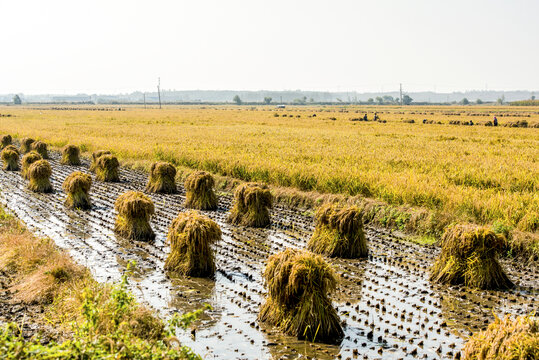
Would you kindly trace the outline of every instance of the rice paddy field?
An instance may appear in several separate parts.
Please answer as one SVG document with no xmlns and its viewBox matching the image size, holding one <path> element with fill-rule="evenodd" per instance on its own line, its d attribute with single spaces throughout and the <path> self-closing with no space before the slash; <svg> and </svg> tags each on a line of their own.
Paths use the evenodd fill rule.
<svg viewBox="0 0 539 360">
<path fill-rule="evenodd" d="M 37 106 L 33 107 L 0 107 L 0 134 L 12 134 L 16 146 L 24 136 L 49 143 L 52 194 L 31 192 L 18 171 L 0 170 L 0 203 L 39 236 L 49 237 L 60 247 L 68 250 L 77 262 L 88 267 L 99 282 L 118 281 L 132 259 L 137 265 L 131 288 L 136 297 L 166 318 L 175 312 L 194 311 L 209 302 L 213 309 L 205 313 L 192 336 L 182 335 L 180 340 L 205 358 L 264 359 L 452 359 L 464 346 L 472 333 L 485 329 L 497 317 L 532 314 L 538 310 L 539 276 L 537 261 L 502 256 L 500 263 L 514 287 L 506 290 L 479 290 L 460 285 L 435 283 L 429 279 L 429 272 L 441 252 L 438 244 L 422 245 L 407 241 L 416 228 L 408 227 L 409 234 L 366 222 L 364 226 L 369 256 L 359 259 L 323 257 L 335 271 L 337 286 L 331 300 L 343 327 L 343 340 L 334 345 L 300 340 L 258 320 L 258 311 L 268 296 L 263 275 L 267 258 L 287 248 L 304 250 L 315 229 L 314 210 L 277 201 L 270 212 L 271 224 L 261 229 L 227 222 L 234 202 L 232 192 L 219 190 L 217 209 L 200 211 L 219 226 L 223 237 L 213 245 L 216 270 L 214 279 L 179 276 L 164 270 L 171 249 L 165 238 L 173 219 L 185 210 L 186 190 L 178 180 L 178 194 L 146 194 L 155 206 L 150 222 L 155 238 L 153 242 L 129 240 L 115 232 L 115 200 L 126 191 L 145 191 L 148 179 L 147 171 L 122 166 L 118 171 L 119 182 L 94 181 L 89 194 L 94 206 L 86 212 L 65 207 L 66 194 L 61 191 L 64 180 L 75 171 L 91 175 L 87 158 L 80 166 L 64 165 L 56 149 L 70 143 L 79 146 L 84 156 L 99 149 L 109 150 L 124 163 L 148 169 L 152 161 L 169 161 L 181 169 L 201 169 L 230 178 L 268 183 L 273 190 L 282 187 L 306 192 L 304 196 L 332 194 L 365 198 L 390 206 L 412 208 L 431 214 L 435 222 L 480 224 L 505 231 L 517 231 L 536 240 L 539 223 L 539 127 L 539 107 L 438 106 L 393 107 L 323 106 L 302 107 L 168 106 L 160 110 L 132 106 L 102 108 Z M 500 126 L 486 126 L 496 115 Z M 372 121 L 375 110 L 381 121 Z M 369 121 L 358 121 L 367 113 Z"/>
<path fill-rule="evenodd" d="M 112 111 L 95 111 L 85 108 L 55 108 L 51 106 L 31 108 L 2 107 L 0 113 L 13 116 L 0 118 L 0 133 L 9 133 L 22 137 L 29 136 L 59 147 L 69 142 L 81 146 L 82 150 L 110 149 L 122 160 L 167 160 L 177 165 L 204 170 L 248 181 L 260 181 L 275 185 L 325 193 L 336 193 L 374 198 L 393 205 L 406 205 L 425 208 L 458 220 L 486 224 L 499 223 L 525 231 L 536 231 L 538 227 L 539 205 L 539 129 L 539 107 L 533 107 L 348 107 L 302 107 L 282 109 L 271 107 L 167 107 L 163 110 L 134 107 L 104 109 Z M 382 122 L 353 121 L 366 114 L 371 121 L 376 110 Z M 496 115 L 501 126 L 483 126 Z M 502 126 L 526 121 L 528 128 Z M 471 120 L 476 126 L 450 125 L 451 122 L 467 122 Z M 423 118 L 433 124 L 423 124 Z"/>
</svg>

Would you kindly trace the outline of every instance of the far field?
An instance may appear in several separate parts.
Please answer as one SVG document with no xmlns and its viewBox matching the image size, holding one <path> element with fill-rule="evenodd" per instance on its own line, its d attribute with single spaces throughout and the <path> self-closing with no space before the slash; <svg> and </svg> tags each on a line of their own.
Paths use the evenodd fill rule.
<svg viewBox="0 0 539 360">
<path fill-rule="evenodd" d="M 275 185 L 328 193 L 358 195 L 383 201 L 392 205 L 410 205 L 445 214 L 455 221 L 468 221 L 491 225 L 495 223 L 528 232 L 537 232 L 539 224 L 539 128 L 531 127 L 539 123 L 539 107 L 435 106 L 377 107 L 338 106 L 326 107 L 292 107 L 277 109 L 273 106 L 258 107 L 214 106 L 166 107 L 162 110 L 123 106 L 124 112 L 110 106 L 111 111 L 93 111 L 90 107 L 54 109 L 50 106 L 20 107 L 0 107 L 0 113 L 12 117 L 0 117 L 0 134 L 40 139 L 58 147 L 71 143 L 81 146 L 83 150 L 111 149 L 121 160 L 169 160 L 180 166 L 203 169 L 219 174 L 252 181 L 262 181 Z M 501 125 L 526 121 L 529 127 L 483 126 L 496 115 Z M 476 125 L 450 125 L 449 122 L 470 120 Z M 363 116 L 366 111 L 371 122 L 351 121 Z M 386 122 L 372 122 L 374 111 Z M 434 122 L 423 125 L 422 119 Z"/>
</svg>

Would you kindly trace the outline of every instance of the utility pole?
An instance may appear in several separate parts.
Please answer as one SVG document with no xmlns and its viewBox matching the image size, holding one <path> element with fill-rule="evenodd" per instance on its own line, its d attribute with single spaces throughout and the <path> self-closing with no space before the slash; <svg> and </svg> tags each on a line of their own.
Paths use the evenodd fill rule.
<svg viewBox="0 0 539 360">
<path fill-rule="evenodd" d="M 402 83 L 400 83 L 400 103 L 401 107 L 403 105 L 403 101 L 402 88 Z"/>
<path fill-rule="evenodd" d="M 161 101 L 160 86 L 160 76 L 158 79 L 157 91 L 158 90 L 159 106 L 160 110 L 162 108 L 161 105 Z"/>
</svg>

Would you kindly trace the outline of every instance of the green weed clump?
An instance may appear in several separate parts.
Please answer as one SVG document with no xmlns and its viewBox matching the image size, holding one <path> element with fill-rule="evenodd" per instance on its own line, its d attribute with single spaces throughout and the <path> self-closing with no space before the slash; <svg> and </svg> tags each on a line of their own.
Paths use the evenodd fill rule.
<svg viewBox="0 0 539 360">
<path fill-rule="evenodd" d="M 20 153 L 23 154 L 24 154 L 32 150 L 31 147 L 31 146 L 34 141 L 32 138 L 22 138 L 20 142 Z"/>
<path fill-rule="evenodd" d="M 89 191 L 92 184 L 92 180 L 91 176 L 79 171 L 77 171 L 70 174 L 65 180 L 63 184 L 63 189 L 67 194 L 67 198 L 65 202 L 66 207 L 73 209 L 81 209 L 86 210 L 91 208 L 91 203 L 89 195 Z"/>
<path fill-rule="evenodd" d="M 211 246 L 213 244 L 221 239 L 221 231 L 218 225 L 212 220 L 207 217 L 200 214 L 196 211 L 187 211 L 178 215 L 173 221 L 170 227 L 167 240 L 170 242 L 171 249 L 170 253 L 165 263 L 165 269 L 177 272 L 183 275 L 198 277 L 213 277 L 215 270 L 214 255 Z"/>
<path fill-rule="evenodd" d="M 5 148 L 7 146 L 12 144 L 12 139 L 11 135 L 3 135 L 0 139 L 0 144 L 1 148 Z"/>
<path fill-rule="evenodd" d="M 128 191 L 117 198 L 115 202 L 115 209 L 118 213 L 115 224 L 114 231 L 121 236 L 131 240 L 137 240 L 146 241 L 155 239 L 155 235 L 149 223 L 150 217 L 154 214 L 155 210 L 154 205 L 150 198 L 140 192 L 134 191 Z"/>
<path fill-rule="evenodd" d="M 266 322 L 277 327 L 282 331 L 299 339 L 332 343 L 337 343 L 341 341 L 344 335 L 338 315 L 332 304 L 329 296 L 335 291 L 337 284 L 337 278 L 331 266 L 320 256 L 304 250 L 289 249 L 270 256 L 263 275 L 268 291 L 268 296 L 261 308 L 258 317 L 259 321 Z"/>
<path fill-rule="evenodd" d="M 37 161 L 42 159 L 41 155 L 34 151 L 30 151 L 22 157 L 21 164 L 22 162 L 21 173 L 21 174 L 24 179 L 28 179 L 28 170 L 31 164 Z"/>
<path fill-rule="evenodd" d="M 109 154 L 105 154 L 97 158 L 97 164 L 95 169 L 96 179 L 100 181 L 107 182 L 120 182 L 119 175 L 119 162 L 115 156 Z"/>
<path fill-rule="evenodd" d="M 33 141 L 30 147 L 32 151 L 35 151 L 41 155 L 43 159 L 47 159 L 49 158 L 48 153 L 47 144 L 43 142 L 39 141 L 35 141 L 34 143 Z"/>
<path fill-rule="evenodd" d="M 325 204 L 318 209 L 316 213 L 316 225 L 314 233 L 308 243 L 308 249 L 316 253 L 332 257 L 351 258 L 363 258 L 368 256 L 368 250 L 363 227 L 362 213 L 357 206 L 342 206 L 335 204 Z"/>
<path fill-rule="evenodd" d="M 67 144 L 69 145 L 65 145 L 62 149 L 62 157 L 60 161 L 61 164 L 68 165 L 77 166 L 81 164 L 80 157 L 80 150 L 77 146 Z"/>
<path fill-rule="evenodd" d="M 269 210 L 272 206 L 272 195 L 267 185 L 255 183 L 245 183 L 238 186 L 235 192 L 235 202 L 228 217 L 228 222 L 236 225 L 256 227 L 267 227 L 270 223 L 270 215 Z"/>
<path fill-rule="evenodd" d="M 8 145 L 2 150 L 1 155 L 0 155 L 3 161 L 3 169 L 7 171 L 18 171 L 19 169 L 18 158 L 19 160 L 19 151 L 12 145 Z"/>
<path fill-rule="evenodd" d="M 167 324 L 136 302 L 135 297 L 128 290 L 127 275 L 124 275 L 120 284 L 110 287 L 93 288 L 89 286 L 82 290 L 80 313 L 77 320 L 72 323 L 72 337 L 60 343 L 52 341 L 45 345 L 37 338 L 25 339 L 19 326 L 13 322 L 0 327 L 0 358 L 24 360 L 73 359 L 156 359 L 179 360 L 203 360 L 200 356 L 193 352 L 189 347 L 182 345 L 176 337 L 176 329 L 180 328 L 184 331 L 188 329 L 194 321 L 198 320 L 204 309 L 180 315 L 176 313 Z"/>
<path fill-rule="evenodd" d="M 539 359 L 539 320 L 531 316 L 519 316 L 513 320 L 508 315 L 503 319 L 495 318 L 495 321 L 488 326 L 487 330 L 476 333 L 471 337 L 465 345 L 462 354 L 464 360 L 528 360 Z"/>
<path fill-rule="evenodd" d="M 185 207 L 200 210 L 216 210 L 218 205 L 218 200 L 213 188 L 215 183 L 215 180 L 211 174 L 204 171 L 195 171 L 188 176 L 185 181 L 186 197 Z"/>
<path fill-rule="evenodd" d="M 157 162 L 152 164 L 150 172 L 150 175 L 146 190 L 151 193 L 157 193 L 170 194 L 177 193 L 177 189 L 175 181 L 176 173 L 176 168 L 172 164 L 165 162 Z"/>
<path fill-rule="evenodd" d="M 456 225 L 447 228 L 441 240 L 441 252 L 431 270 L 430 279 L 438 283 L 454 285 L 461 284 L 472 288 L 489 289 L 506 289 L 514 286 L 505 273 L 497 260 L 497 255 L 505 248 L 505 237 L 496 234 L 488 228 L 471 225 Z"/>
<path fill-rule="evenodd" d="M 110 151 L 106 150 L 99 150 L 94 152 L 93 151 L 91 158 L 91 162 L 89 167 L 89 171 L 94 172 L 96 172 L 95 171 L 97 167 L 97 161 L 101 156 L 106 155 L 110 155 L 111 153 Z"/>
<path fill-rule="evenodd" d="M 50 177 L 52 173 L 52 168 L 47 160 L 42 159 L 36 161 L 31 164 L 28 170 L 28 177 L 29 181 L 28 188 L 34 192 L 47 193 L 54 191 L 50 182 Z"/>
</svg>

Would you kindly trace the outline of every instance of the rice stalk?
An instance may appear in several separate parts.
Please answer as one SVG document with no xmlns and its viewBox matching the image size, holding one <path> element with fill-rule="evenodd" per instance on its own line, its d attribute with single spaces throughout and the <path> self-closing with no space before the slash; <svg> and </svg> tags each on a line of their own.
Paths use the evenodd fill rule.
<svg viewBox="0 0 539 360">
<path fill-rule="evenodd" d="M 256 227 L 267 227 L 270 223 L 270 215 L 269 210 L 272 206 L 272 196 L 267 185 L 255 183 L 243 183 L 236 188 L 235 195 L 235 202 L 228 217 L 228 222 L 236 225 Z"/>
<path fill-rule="evenodd" d="M 488 228 L 471 225 L 456 225 L 447 228 L 441 240 L 441 252 L 431 270 L 430 280 L 440 283 L 452 285 L 462 284 L 471 288 L 490 289 L 506 289 L 514 286 L 503 270 L 497 259 L 498 253 L 502 251 L 505 245 L 505 239 Z"/>
<path fill-rule="evenodd" d="M 215 182 L 213 177 L 211 174 L 204 171 L 195 171 L 188 176 L 185 181 L 186 196 L 185 207 L 200 210 L 216 210 L 218 205 L 218 199 L 213 189 Z"/>
<path fill-rule="evenodd" d="M 22 138 L 20 142 L 20 153 L 23 154 L 24 154 L 32 150 L 31 147 L 31 146 L 34 141 L 32 138 Z"/>
<path fill-rule="evenodd" d="M 43 159 L 47 159 L 49 158 L 48 153 L 47 144 L 43 142 L 39 141 L 35 141 L 31 143 L 30 149 L 33 151 L 35 151 L 41 155 Z"/>
<path fill-rule="evenodd" d="M 170 227 L 167 239 L 170 243 L 171 249 L 170 253 L 165 263 L 165 269 L 177 272 L 183 275 L 198 277 L 213 277 L 215 270 L 214 254 L 211 245 L 221 239 L 221 231 L 218 225 L 212 220 L 207 217 L 200 214 L 196 211 L 187 211 L 178 215 L 173 221 Z"/>
<path fill-rule="evenodd" d="M 77 171 L 72 173 L 67 177 L 63 183 L 63 189 L 67 194 L 67 198 L 65 201 L 65 206 L 71 209 L 79 209 L 86 210 L 91 208 L 91 202 L 89 196 L 89 191 L 91 187 L 92 183 L 91 176 L 79 171 Z"/>
<path fill-rule="evenodd" d="M 177 189 L 175 181 L 176 172 L 176 168 L 172 164 L 165 162 L 157 162 L 152 164 L 149 178 L 147 186 L 145 191 L 152 193 L 157 193 L 170 194 L 177 193 Z"/>
<path fill-rule="evenodd" d="M 278 328 L 285 333 L 301 339 L 331 343 L 339 343 L 344 335 L 338 315 L 329 297 L 336 289 L 337 279 L 332 267 L 320 256 L 304 250 L 289 249 L 270 256 L 263 275 L 268 292 L 268 296 L 261 308 L 258 317 L 259 321 L 266 322 Z"/>
<path fill-rule="evenodd" d="M 7 171 L 18 171 L 19 169 L 18 158 L 19 160 L 19 153 L 17 149 L 13 146 L 12 145 L 8 145 L 3 149 L 1 153 L 1 157 L 3 161 L 3 169 Z"/>
<path fill-rule="evenodd" d="M 102 156 L 102 155 L 111 154 L 111 152 L 107 150 L 100 150 L 93 152 L 91 158 L 91 162 L 89 167 L 89 171 L 94 172 L 95 172 L 97 166 L 97 162 L 98 158 Z"/>
<path fill-rule="evenodd" d="M 60 161 L 61 164 L 68 165 L 77 166 L 81 164 L 80 157 L 80 150 L 77 146 L 68 144 L 62 148 L 62 157 Z"/>
<path fill-rule="evenodd" d="M 28 175 L 29 181 L 28 188 L 34 192 L 47 193 L 54 191 L 50 182 L 50 177 L 52 173 L 52 169 L 48 161 L 44 159 L 35 161 L 31 164 L 28 170 Z"/>
<path fill-rule="evenodd" d="M 34 151 L 30 151 L 23 156 L 21 161 L 22 165 L 21 170 L 21 174 L 24 179 L 28 179 L 28 170 L 31 164 L 39 160 L 43 159 L 40 154 Z"/>
<path fill-rule="evenodd" d="M 536 317 L 530 316 L 519 316 L 513 319 L 508 315 L 503 319 L 496 317 L 494 322 L 490 324 L 486 330 L 474 334 L 465 345 L 462 351 L 462 358 L 465 360 L 530 360 L 539 359 L 539 321 Z"/>
<path fill-rule="evenodd" d="M 316 225 L 314 233 L 308 243 L 308 249 L 316 253 L 332 257 L 351 258 L 362 258 L 367 257 L 368 253 L 367 245 L 363 227 L 362 213 L 357 206 L 342 206 L 335 204 L 325 204 L 318 209 L 316 213 Z"/>
<path fill-rule="evenodd" d="M 9 135 L 3 135 L 0 140 L 0 145 L 2 149 L 6 147 L 7 146 L 12 144 L 12 139 L 11 135 L 7 134 Z"/>
<path fill-rule="evenodd" d="M 96 179 L 100 181 L 107 182 L 120 182 L 119 175 L 119 163 L 116 157 L 109 154 L 105 154 L 100 156 L 97 160 L 97 164 L 95 169 Z"/>
<path fill-rule="evenodd" d="M 114 231 L 121 236 L 131 240 L 139 240 L 146 241 L 155 239 L 155 235 L 149 223 L 150 217 L 154 214 L 155 210 L 154 205 L 150 198 L 142 193 L 137 191 L 128 191 L 117 198 L 115 202 L 115 209 L 118 213 L 115 224 Z"/>
</svg>

